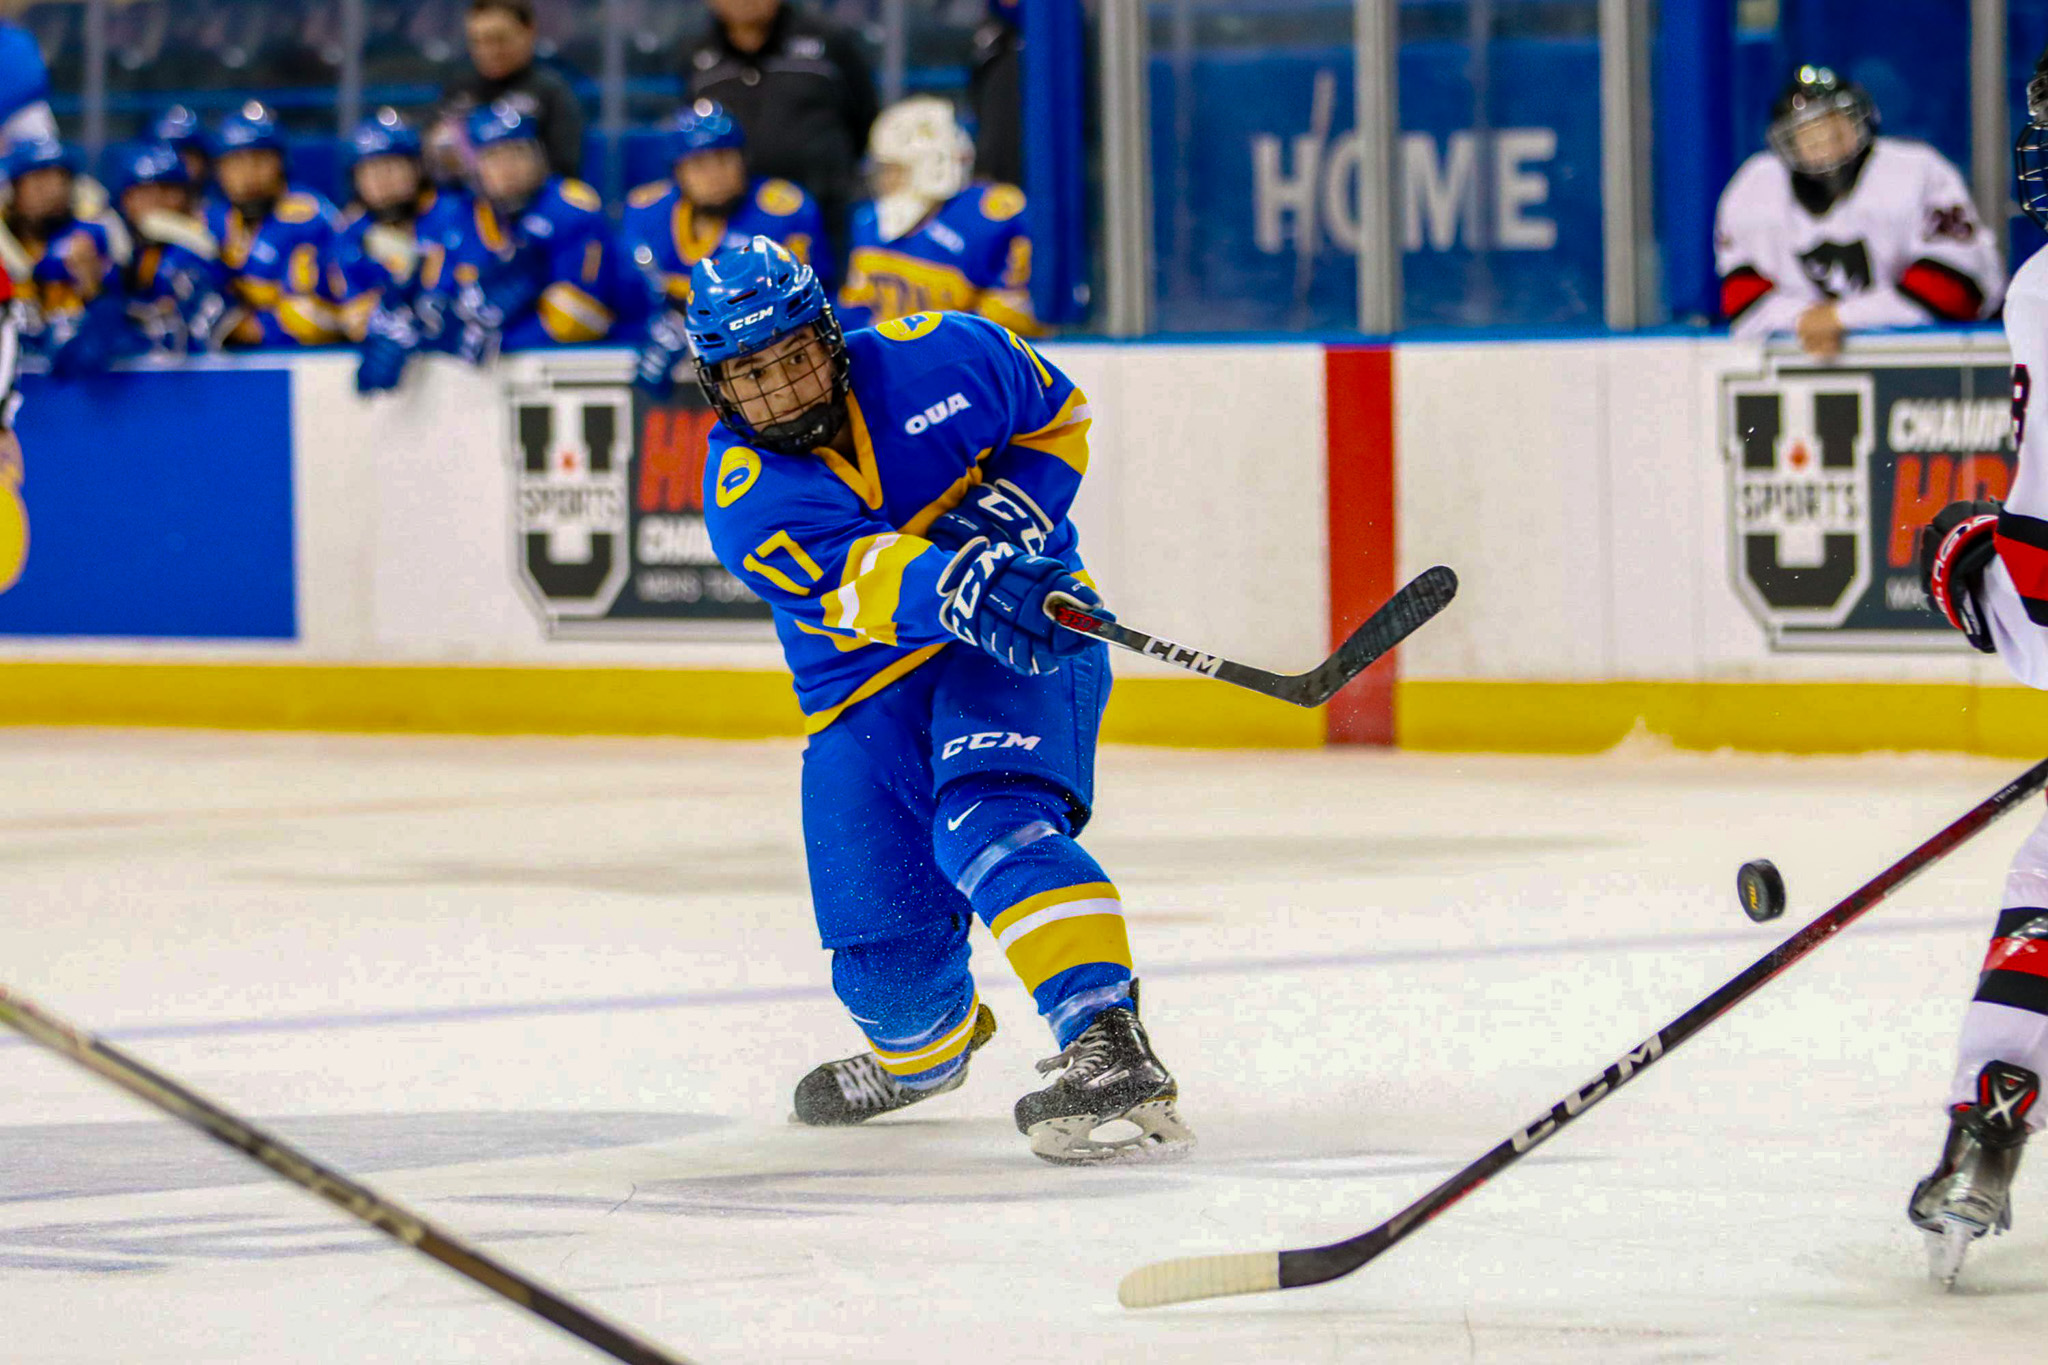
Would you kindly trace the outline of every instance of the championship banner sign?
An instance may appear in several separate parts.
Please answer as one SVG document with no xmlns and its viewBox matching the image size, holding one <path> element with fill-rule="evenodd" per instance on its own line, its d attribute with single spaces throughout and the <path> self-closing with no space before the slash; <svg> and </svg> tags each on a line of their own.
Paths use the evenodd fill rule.
<svg viewBox="0 0 2048 1365">
<path fill-rule="evenodd" d="M 1917 576 L 1918 531 L 1951 500 L 2005 497 L 2016 465 L 2008 365 L 2002 350 L 1956 344 L 1945 347 L 1870 351 L 1822 365 L 1799 353 L 1767 355 L 1762 373 L 1728 373 L 1720 379 L 1720 445 L 1728 471 L 1731 570 L 1736 591 L 1776 650 L 1928 651 L 1966 649 L 1962 637 L 1928 606 Z"/>
<path fill-rule="evenodd" d="M 540 611 L 552 635 L 658 632 L 681 623 L 768 621 L 769 607 L 717 562 L 703 518 L 703 481 L 707 436 L 716 418 L 693 384 L 681 384 L 672 403 L 654 404 L 622 378 L 595 371 L 588 358 L 566 357 L 510 382 L 508 396 L 513 468 L 515 557 L 522 590 Z"/>
</svg>

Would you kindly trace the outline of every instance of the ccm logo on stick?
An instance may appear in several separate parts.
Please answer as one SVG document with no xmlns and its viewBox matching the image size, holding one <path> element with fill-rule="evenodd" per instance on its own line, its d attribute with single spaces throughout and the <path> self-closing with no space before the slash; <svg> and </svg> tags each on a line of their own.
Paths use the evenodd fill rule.
<svg viewBox="0 0 2048 1365">
<path fill-rule="evenodd" d="M 1574 1117 L 1632 1078 L 1636 1071 L 1659 1058 L 1663 1052 L 1662 1036 L 1657 1034 L 1613 1064 L 1596 1080 L 1563 1100 L 1545 1117 L 1512 1137 L 1511 1144 L 1518 1153 L 1525 1152 L 1554 1134 L 1559 1124 Z"/>
<path fill-rule="evenodd" d="M 1161 639 L 1153 639 L 1144 647 L 1144 653 L 1205 675 L 1214 675 L 1223 661 L 1220 656 L 1204 654 L 1185 646 Z"/>
<path fill-rule="evenodd" d="M 941 751 L 941 760 L 952 759 L 965 750 L 980 750 L 1018 748 L 1033 752 L 1041 741 L 1039 736 L 1027 736 L 1013 732 L 981 732 L 968 736 L 956 737 L 945 744 Z"/>
</svg>

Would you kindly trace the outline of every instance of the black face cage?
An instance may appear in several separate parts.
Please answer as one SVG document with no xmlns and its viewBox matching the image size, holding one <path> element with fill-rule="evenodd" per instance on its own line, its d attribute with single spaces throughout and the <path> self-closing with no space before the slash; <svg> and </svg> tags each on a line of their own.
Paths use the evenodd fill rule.
<svg viewBox="0 0 2048 1365">
<path fill-rule="evenodd" d="M 693 357 L 695 374 L 701 390 L 725 426 L 748 443 L 778 454 L 801 455 L 828 443 L 836 434 L 845 417 L 846 396 L 850 391 L 849 359 L 842 328 L 829 304 L 810 325 L 827 350 L 832 371 L 831 389 L 825 399 L 792 417 L 757 428 L 747 421 L 739 403 L 726 392 L 717 374 L 718 366 Z M 798 383 L 809 374 L 761 391 L 764 398 Z"/>
<path fill-rule="evenodd" d="M 1871 144 L 1876 121 L 1874 106 L 1868 98 L 1851 89 L 1836 91 L 1831 97 L 1789 111 L 1774 119 L 1767 129 L 1766 138 L 1774 153 L 1790 167 L 1799 173 L 1821 178 L 1831 177 L 1856 161 Z M 1801 165 L 1796 154 L 1795 130 L 1810 122 L 1836 112 L 1846 116 L 1855 129 L 1854 150 L 1837 161 L 1824 167 L 1808 168 Z"/>
<path fill-rule="evenodd" d="M 2015 173 L 2019 206 L 2028 218 L 2041 227 L 2048 228 L 2048 71 L 2034 75 L 2027 88 L 2029 122 L 2020 132 L 2014 147 Z"/>
</svg>

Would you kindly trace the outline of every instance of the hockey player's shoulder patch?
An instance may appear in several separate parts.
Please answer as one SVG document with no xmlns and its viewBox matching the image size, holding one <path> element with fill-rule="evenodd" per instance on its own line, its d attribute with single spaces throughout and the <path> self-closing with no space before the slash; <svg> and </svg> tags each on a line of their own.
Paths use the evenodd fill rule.
<svg viewBox="0 0 2048 1365">
<path fill-rule="evenodd" d="M 559 195 L 564 202 L 573 208 L 591 213 L 601 213 L 603 208 L 602 199 L 590 185 L 580 180 L 566 177 L 559 182 Z"/>
<path fill-rule="evenodd" d="M 758 453 L 743 445 L 734 445 L 727 448 L 721 457 L 715 483 L 715 504 L 722 509 L 731 506 L 752 488 L 762 472 L 762 461 Z"/>
<path fill-rule="evenodd" d="M 672 181 L 654 181 L 639 186 L 630 191 L 627 198 L 628 207 L 634 209 L 646 209 L 659 203 L 667 194 L 672 187 Z"/>
<path fill-rule="evenodd" d="M 880 335 L 895 342 L 912 342 L 929 335 L 938 328 L 945 319 L 945 314 L 937 312 L 920 312 L 889 320 L 877 325 L 875 331 Z"/>
<path fill-rule="evenodd" d="M 981 197 L 980 208 L 982 216 L 992 223 L 1006 222 L 1020 215 L 1026 207 L 1026 199 L 1022 191 L 1015 186 L 1005 183 L 998 183 L 987 186 Z"/>
<path fill-rule="evenodd" d="M 777 177 L 762 181 L 755 192 L 755 202 L 762 211 L 777 217 L 789 217 L 799 212 L 804 207 L 805 199 L 804 191 L 791 182 Z"/>
<path fill-rule="evenodd" d="M 301 191 L 291 191 L 284 195 L 277 203 L 273 213 L 280 222 L 292 224 L 301 224 L 313 221 L 321 217 L 325 207 L 317 197 Z"/>
</svg>

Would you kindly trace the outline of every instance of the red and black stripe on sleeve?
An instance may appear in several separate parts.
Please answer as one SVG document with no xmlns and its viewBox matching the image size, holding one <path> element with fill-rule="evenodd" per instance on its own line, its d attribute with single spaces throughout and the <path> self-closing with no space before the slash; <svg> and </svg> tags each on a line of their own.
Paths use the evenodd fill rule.
<svg viewBox="0 0 2048 1365">
<path fill-rule="evenodd" d="M 1897 285 L 1900 292 L 1925 308 L 1937 318 L 1948 321 L 1974 321 L 1980 316 L 1985 296 L 1978 282 L 1965 273 L 1935 260 L 1922 258 L 1909 265 L 1902 274 Z"/>
<path fill-rule="evenodd" d="M 1754 306 L 1775 288 L 1774 282 L 1764 276 L 1753 267 L 1745 265 L 1738 267 L 1721 279 L 1721 305 L 1724 318 L 1732 323 Z"/>
<path fill-rule="evenodd" d="M 1995 546 L 2000 559 L 2005 565 L 2020 596 L 2030 621 L 2037 625 L 2048 626 L 2048 521 L 2008 510 L 2000 511 L 1995 537 Z"/>
<path fill-rule="evenodd" d="M 2048 1015 L 2048 909 L 2030 907 L 2001 910 L 1974 999 Z"/>
</svg>

